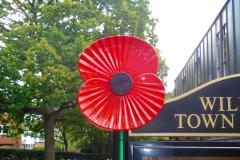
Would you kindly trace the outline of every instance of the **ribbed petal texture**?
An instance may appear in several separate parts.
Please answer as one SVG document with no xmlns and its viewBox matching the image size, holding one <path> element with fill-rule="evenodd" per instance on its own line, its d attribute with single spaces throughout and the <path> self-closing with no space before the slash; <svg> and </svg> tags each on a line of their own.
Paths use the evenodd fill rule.
<svg viewBox="0 0 240 160">
<path fill-rule="evenodd" d="M 144 74 L 137 78 L 134 84 L 134 88 L 130 94 L 123 96 L 118 96 L 112 93 L 110 89 L 107 81 L 103 79 L 93 79 L 89 80 L 80 88 L 78 97 L 79 107 L 83 114 L 87 117 L 90 122 L 99 127 L 109 130 L 126 130 L 130 129 L 137 128 L 147 123 L 151 120 L 160 112 L 164 102 L 165 93 L 163 84 L 160 79 L 153 74 Z"/>
<path fill-rule="evenodd" d="M 80 89 L 78 95 L 78 101 L 80 110 L 89 121 L 96 126 L 108 130 L 127 130 L 137 128 L 146 124 L 154 118 L 161 110 L 164 103 L 165 93 L 164 86 L 161 80 L 156 75 L 158 67 L 158 58 L 153 47 L 144 41 L 135 37 L 125 36 L 115 36 L 111 37 L 107 37 L 99 40 L 90 45 L 80 56 L 78 64 L 79 72 L 84 81 L 86 81 Z M 129 91 L 125 87 L 131 87 Z M 126 93 L 122 94 L 124 90 L 128 91 Z M 120 87 L 121 88 L 115 88 L 113 87 Z"/>
<path fill-rule="evenodd" d="M 145 73 L 152 73 L 157 74 L 158 58 L 153 47 L 144 41 L 140 39 L 134 37 L 124 36 L 115 36 L 113 37 L 107 37 L 99 40 L 90 45 L 80 56 L 78 65 L 79 71 L 81 76 L 85 81 L 92 78 L 108 78 L 117 72 L 124 71 L 133 76 L 138 76 Z"/>
</svg>

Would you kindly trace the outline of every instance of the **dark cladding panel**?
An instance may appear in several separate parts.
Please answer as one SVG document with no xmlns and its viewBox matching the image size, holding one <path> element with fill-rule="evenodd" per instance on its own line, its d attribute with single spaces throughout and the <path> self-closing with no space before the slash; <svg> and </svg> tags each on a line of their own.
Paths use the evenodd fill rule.
<svg viewBox="0 0 240 160">
<path fill-rule="evenodd" d="M 201 75 L 200 73 L 201 77 L 201 83 L 202 85 L 205 81 L 205 66 L 204 68 L 205 64 L 204 51 L 205 53 L 204 48 L 204 44 L 203 39 L 200 44 L 200 48 L 201 52 L 200 50 L 201 56 L 201 63 L 200 61 L 201 65 Z"/>
<path fill-rule="evenodd" d="M 214 44 L 216 49 L 215 56 L 214 61 L 215 59 L 216 73 L 216 78 L 219 78 L 223 76 L 222 71 L 222 48 L 223 50 L 222 43 L 222 26 L 221 22 L 222 12 L 218 15 L 216 22 L 215 23 L 216 28 L 215 26 L 215 36 L 214 34 L 215 40 L 215 44 Z"/>
<path fill-rule="evenodd" d="M 179 93 L 183 93 L 181 82 L 181 76 L 180 75 L 182 74 L 179 74 L 178 79 L 179 92 Z"/>
<path fill-rule="evenodd" d="M 178 90 L 177 79 L 175 79 L 174 84 L 175 85 L 174 94 L 176 97 L 178 95 L 177 88 Z"/>
<path fill-rule="evenodd" d="M 178 77 L 178 83 L 177 81 L 178 85 L 178 88 L 179 94 L 182 93 L 182 86 L 180 82 L 180 74 Z"/>
<path fill-rule="evenodd" d="M 192 57 L 190 57 L 189 62 L 189 90 L 193 89 L 192 88 L 193 82 L 192 76 L 193 72 Z"/>
<path fill-rule="evenodd" d="M 209 30 L 208 34 L 207 38 L 208 36 L 208 42 L 207 40 L 208 44 L 208 79 L 209 81 L 213 79 L 213 60 L 212 55 L 213 57 L 212 46 L 212 30 Z"/>
<path fill-rule="evenodd" d="M 188 61 L 185 67 L 186 75 L 186 91 L 190 90 L 189 89 L 189 61 Z"/>
<path fill-rule="evenodd" d="M 191 79 L 192 79 L 191 88 L 192 90 L 194 87 L 194 55 L 192 55 L 191 60 L 191 74 L 192 72 Z"/>
<path fill-rule="evenodd" d="M 195 63 L 194 65 L 195 54 L 192 54 L 192 68 L 193 66 L 192 71 L 193 74 L 192 75 L 192 88 L 196 87 L 195 86 Z"/>
<path fill-rule="evenodd" d="M 196 87 L 197 82 L 196 84 L 197 81 L 196 78 L 195 74 L 196 76 L 196 69 L 195 65 L 196 67 L 195 63 L 195 59 L 196 55 L 195 50 L 192 57 L 193 57 L 193 87 L 192 85 L 193 88 Z"/>
<path fill-rule="evenodd" d="M 176 80 L 176 85 L 177 95 L 179 95 L 211 80 L 227 75 L 236 73 L 240 73 L 240 45 L 235 45 L 240 43 L 240 0 L 228 0 L 223 8 L 209 29 L 205 36 L 196 48 L 193 53 L 191 57 L 186 64 Z M 183 78 L 183 72 L 185 72 L 186 78 Z M 225 54 L 228 53 L 228 55 Z"/>
<path fill-rule="evenodd" d="M 207 39 L 207 35 L 206 35 L 203 40 L 204 46 L 204 82 L 208 82 L 209 81 L 208 76 L 208 71 L 209 73 L 208 66 L 208 48 L 207 44 L 208 46 Z"/>
<path fill-rule="evenodd" d="M 183 93 L 182 90 L 182 86 L 180 82 L 181 81 L 180 76 L 179 74 L 178 78 L 178 82 L 179 90 L 179 94 Z"/>
<path fill-rule="evenodd" d="M 178 88 L 178 94 L 181 94 L 182 93 L 181 88 L 182 87 L 180 83 L 180 77 L 178 75 L 178 78 L 177 83 L 179 87 Z"/>
<path fill-rule="evenodd" d="M 211 80 L 224 76 L 231 74 L 240 73 L 240 10 L 240 0 L 228 0 L 218 15 L 217 15 L 215 20 L 199 44 L 194 51 L 191 57 L 186 64 L 181 72 L 178 76 L 176 80 L 176 85 L 177 95 L 179 95 Z M 185 85 L 183 82 L 182 73 L 185 69 L 186 74 Z"/>
<path fill-rule="evenodd" d="M 179 95 L 180 94 L 179 89 L 180 85 L 179 87 L 178 80 L 178 76 L 175 83 L 176 83 L 176 95 Z"/>
<path fill-rule="evenodd" d="M 179 83 L 180 79 L 179 76 L 177 81 L 178 87 L 178 95 L 181 94 L 181 84 Z"/>
<path fill-rule="evenodd" d="M 184 67 L 181 73 L 181 75 L 180 82 L 182 87 L 182 91 L 184 94 L 185 90 L 186 84 L 184 76 L 185 74 L 185 69 Z"/>
<path fill-rule="evenodd" d="M 180 94 L 180 90 L 179 77 L 177 77 L 175 81 L 176 87 L 176 95 L 179 95 Z"/>
<path fill-rule="evenodd" d="M 239 46 L 240 42 L 240 1 L 238 0 L 234 0 L 234 21 L 235 25 L 234 26 L 235 32 L 235 36 L 236 52 L 236 72 L 239 73 L 240 73 L 240 44 Z"/>
<path fill-rule="evenodd" d="M 177 93 L 177 89 L 176 78 L 174 81 L 174 94 L 176 97 Z"/>
<path fill-rule="evenodd" d="M 212 66 L 213 64 L 213 79 L 217 78 L 217 73 L 216 75 L 217 71 L 217 52 L 216 37 L 216 24 L 214 24 L 212 28 L 212 47 L 213 59 L 212 63 L 213 61 Z"/>
<path fill-rule="evenodd" d="M 203 82 L 203 74 L 202 76 L 203 70 L 203 61 L 202 57 L 203 59 L 202 55 L 202 51 L 201 42 L 199 46 L 198 45 L 197 58 L 197 65 L 198 63 L 197 72 L 197 86 L 201 85 Z"/>
<path fill-rule="evenodd" d="M 232 2 L 234 1 L 230 1 L 227 5 L 227 18 L 228 32 L 228 36 L 229 54 L 230 58 L 229 62 L 230 66 L 229 64 L 230 69 L 229 72 L 231 74 L 235 73 L 235 61 L 234 63 L 235 59 L 235 54 L 234 49 L 235 45 L 234 40 L 234 35 L 233 18 L 233 11 Z"/>
<path fill-rule="evenodd" d="M 187 91 L 191 90 L 191 83 L 190 74 L 191 76 L 190 67 L 191 69 L 190 63 L 190 59 L 187 64 L 187 78 L 186 76 L 187 80 Z"/>
</svg>

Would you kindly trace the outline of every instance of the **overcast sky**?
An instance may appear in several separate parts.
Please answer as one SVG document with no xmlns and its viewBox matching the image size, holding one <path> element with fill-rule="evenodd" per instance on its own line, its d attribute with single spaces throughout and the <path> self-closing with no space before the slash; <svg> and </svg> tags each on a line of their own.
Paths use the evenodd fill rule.
<svg viewBox="0 0 240 160">
<path fill-rule="evenodd" d="M 177 76 L 202 38 L 227 0 L 150 0 L 150 8 L 152 12 L 152 16 L 158 19 L 159 21 L 156 28 L 156 32 L 158 36 L 159 40 L 158 47 L 161 51 L 161 57 L 165 58 L 169 67 L 167 82 L 167 91 L 173 91 L 174 87 L 174 81 Z"/>
</svg>

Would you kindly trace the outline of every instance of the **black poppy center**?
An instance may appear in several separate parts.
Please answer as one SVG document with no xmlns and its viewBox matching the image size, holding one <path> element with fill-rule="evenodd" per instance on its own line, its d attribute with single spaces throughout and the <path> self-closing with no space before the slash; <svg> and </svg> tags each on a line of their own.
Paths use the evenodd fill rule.
<svg viewBox="0 0 240 160">
<path fill-rule="evenodd" d="M 110 81 L 110 85 L 113 93 L 117 94 L 118 95 L 123 95 L 128 94 L 132 87 L 132 81 L 131 77 L 127 74 L 123 72 L 119 72 L 114 75 L 113 75 L 111 80 Z"/>
</svg>

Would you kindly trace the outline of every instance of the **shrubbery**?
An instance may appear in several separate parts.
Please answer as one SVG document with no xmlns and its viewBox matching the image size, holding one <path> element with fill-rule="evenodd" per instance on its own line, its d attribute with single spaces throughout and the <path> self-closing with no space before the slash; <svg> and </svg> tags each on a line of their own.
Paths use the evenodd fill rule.
<svg viewBox="0 0 240 160">
<path fill-rule="evenodd" d="M 32 150 L 14 149 L 0 149 L 0 160 L 43 160 L 44 151 L 42 150 Z M 106 160 L 107 158 L 107 154 L 103 154 L 83 153 L 62 152 L 56 152 L 56 160 Z"/>
</svg>

